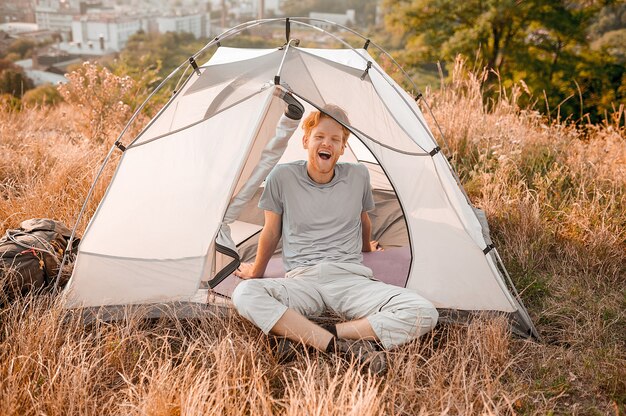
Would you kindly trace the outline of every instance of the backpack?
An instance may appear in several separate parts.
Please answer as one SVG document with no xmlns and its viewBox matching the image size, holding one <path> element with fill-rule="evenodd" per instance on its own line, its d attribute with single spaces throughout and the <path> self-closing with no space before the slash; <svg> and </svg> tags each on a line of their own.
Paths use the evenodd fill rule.
<svg viewBox="0 0 626 416">
<path fill-rule="evenodd" d="M 5 234 L 0 240 L 0 286 L 2 290 L 0 297 L 0 305 L 10 302 L 19 297 L 33 291 L 37 292 L 46 289 L 63 287 L 69 279 L 68 275 L 62 277 L 59 282 L 55 281 L 72 232 L 63 223 L 50 219 L 38 218 L 23 221 L 18 229 L 7 230 Z M 80 239 L 75 238 L 70 249 L 68 260 L 73 262 Z"/>
</svg>

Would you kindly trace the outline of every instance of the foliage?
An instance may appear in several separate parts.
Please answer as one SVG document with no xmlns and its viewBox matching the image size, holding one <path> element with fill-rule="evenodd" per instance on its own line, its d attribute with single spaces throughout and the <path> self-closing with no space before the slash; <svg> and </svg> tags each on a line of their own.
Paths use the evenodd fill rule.
<svg viewBox="0 0 626 416">
<path fill-rule="evenodd" d="M 0 72 L 5 70 L 8 69 L 18 69 L 20 68 L 11 61 L 7 59 L 0 59 Z"/>
<path fill-rule="evenodd" d="M 517 84 L 510 89 L 502 89 L 497 99 L 489 106 L 483 105 L 485 73 L 474 74 L 466 70 L 464 61 L 457 60 L 449 81 L 437 92 L 426 91 L 426 96 L 446 138 L 445 152 L 457 170 L 473 203 L 486 211 L 495 243 L 543 338 L 525 365 L 533 379 L 531 389 L 544 392 L 545 398 L 561 396 L 555 414 L 609 414 L 619 414 L 625 410 L 626 381 L 626 340 L 623 336 L 626 330 L 626 281 L 626 184 L 626 131 L 623 126 L 624 108 L 619 108 L 602 124 L 586 124 L 579 126 L 542 117 L 538 111 L 519 104 L 525 94 L 523 85 Z M 550 414 L 548 410 L 540 410 L 523 398 L 519 409 L 521 414 Z M 613 404 L 602 409 L 592 395 L 608 394 Z M 439 143 L 445 141 L 436 131 Z"/>
<path fill-rule="evenodd" d="M 626 256 L 626 135 L 622 110 L 609 116 L 606 123 L 573 125 L 548 119 L 532 108 L 518 105 L 525 94 L 523 84 L 501 89 L 489 107 L 484 105 L 485 74 L 468 72 L 464 61 L 458 60 L 442 88 L 423 92 L 447 140 L 434 131 L 442 150 L 456 168 L 473 204 L 485 210 L 490 224 L 492 237 L 543 339 L 539 344 L 512 337 L 501 319 L 483 318 L 463 326 L 441 325 L 432 335 L 389 352 L 389 373 L 383 378 L 362 374 L 356 366 L 331 356 L 301 349 L 296 362 L 278 365 L 265 336 L 241 318 L 223 318 L 209 313 L 197 320 L 171 319 L 148 321 L 129 312 L 125 321 L 85 323 L 77 313 L 67 314 L 53 298 L 26 298 L 0 312 L 0 414 L 98 414 L 286 414 L 431 415 L 450 414 L 623 414 L 626 410 Z M 51 217 L 73 225 L 105 152 L 91 137 L 83 98 L 49 107 L 27 107 L 18 112 L 0 102 L 0 234 L 27 218 Z M 82 235 L 115 171 L 115 163 L 108 164 L 77 229 Z M 83 71 L 94 71 L 118 85 L 102 68 L 89 64 Z M 99 100 L 101 84 L 85 82 L 83 89 L 94 88 L 93 100 Z M 435 126 L 427 111 L 423 112 L 430 126 Z"/>
<path fill-rule="evenodd" d="M 251 34 L 247 31 L 243 31 L 238 35 L 224 40 L 222 44 L 229 47 L 250 48 L 272 48 L 281 46 L 284 41 L 284 37 L 279 41 L 272 37 L 264 36 L 256 36 Z M 210 58 L 207 55 L 205 59 Z M 213 51 L 209 51 L 210 54 Z"/>
<path fill-rule="evenodd" d="M 105 63 L 114 75 L 121 76 L 128 76 L 134 80 L 137 86 L 141 91 L 136 100 L 138 104 L 177 68 L 182 65 L 183 69 L 173 76 L 147 105 L 143 112 L 150 116 L 168 100 L 177 83 L 187 68 L 185 74 L 189 75 L 188 59 L 195 54 L 206 45 L 207 41 L 202 39 L 195 39 L 192 34 L 168 32 L 163 34 L 150 34 L 139 32 L 130 38 L 125 49 L 121 52 L 117 60 Z M 223 46 L 238 47 L 277 47 L 275 40 L 247 34 L 242 34 L 222 41 Z M 199 66 L 210 58 L 216 47 L 212 47 L 196 58 Z"/>
<path fill-rule="evenodd" d="M 12 61 L 17 61 L 23 59 L 27 59 L 31 57 L 33 51 L 38 47 L 48 45 L 56 40 L 61 41 L 60 35 L 54 34 L 49 38 L 44 40 L 38 41 L 26 38 L 18 38 L 9 43 L 7 47 L 0 51 L 0 57 Z"/>
<path fill-rule="evenodd" d="M 608 1 L 600 10 L 589 29 L 589 34 L 593 39 L 597 39 L 610 32 L 623 30 L 626 19 L 626 4 L 621 2 L 614 2 Z"/>
<path fill-rule="evenodd" d="M 13 95 L 6 93 L 2 93 L 0 96 L 0 109 L 11 112 L 21 110 L 21 100 Z"/>
<path fill-rule="evenodd" d="M 130 116 L 136 103 L 137 84 L 128 76 L 123 77 L 114 75 L 107 69 L 86 61 L 79 69 L 67 74 L 68 83 L 60 85 L 58 89 L 60 94 L 82 117 L 77 119 L 77 129 L 96 143 L 101 143 L 110 141 L 115 133 L 119 132 Z"/>
<path fill-rule="evenodd" d="M 498 82 L 508 86 L 522 79 L 533 94 L 528 100 L 536 101 L 545 113 L 581 120 L 587 113 L 593 122 L 602 119 L 613 103 L 623 102 L 626 98 L 626 65 L 621 57 L 624 49 L 619 47 L 620 33 L 607 32 L 604 42 L 598 40 L 596 49 L 592 48 L 588 34 L 592 32 L 601 38 L 604 31 L 612 30 L 618 25 L 625 29 L 626 22 L 617 23 L 608 17 L 613 9 L 622 11 L 626 6 L 607 6 L 603 8 L 594 3 L 581 3 L 566 1 L 547 2 L 543 0 L 516 1 L 512 0 L 496 0 L 459 2 L 450 0 L 385 0 L 385 25 L 395 36 L 394 40 L 400 60 L 409 67 L 416 66 L 425 61 L 441 61 L 452 65 L 457 54 L 474 58 L 478 66 L 484 65 L 490 72 L 489 77 L 493 93 L 498 93 Z"/>
<path fill-rule="evenodd" d="M 198 51 L 206 43 L 202 40 L 197 40 L 191 33 L 181 33 L 169 32 L 162 34 L 150 34 L 140 31 L 129 38 L 126 46 L 117 59 L 106 64 L 115 75 L 122 77 L 128 76 L 136 83 L 137 89 L 142 92 L 136 96 L 137 103 L 141 103 L 147 96 L 179 66 L 186 63 L 189 57 Z M 177 81 L 182 74 L 181 70 L 151 101 L 143 112 L 149 116 L 153 115 L 169 99 Z"/>
<path fill-rule="evenodd" d="M 592 43 L 592 48 L 595 50 L 601 50 L 614 57 L 618 64 L 622 64 L 626 63 L 626 46 L 626 28 L 607 32 Z"/>
<path fill-rule="evenodd" d="M 192 34 L 169 32 L 162 34 L 149 34 L 145 32 L 139 32 L 129 38 L 125 48 L 120 54 L 119 61 L 127 70 L 126 74 L 134 79 L 138 79 L 144 70 L 155 71 L 158 78 L 151 80 L 152 84 L 164 78 L 180 65 L 186 62 L 188 58 L 204 46 L 205 41 L 196 39 Z"/>
<path fill-rule="evenodd" d="M 21 68 L 9 61 L 4 59 L 0 59 L 0 94 L 10 94 L 18 98 L 21 98 L 25 92 L 34 87 L 32 80 L 26 76 L 24 72 Z"/>
<path fill-rule="evenodd" d="M 466 327 L 441 328 L 434 336 L 390 352 L 389 360 L 394 370 L 384 377 L 375 377 L 362 370 L 358 363 L 344 361 L 338 357 L 297 347 L 295 360 L 285 365 L 276 362 L 266 338 L 241 318 L 233 316 L 226 311 L 221 315 L 206 313 L 193 320 L 171 317 L 150 321 L 142 318 L 141 311 L 127 311 L 124 320 L 109 322 L 98 320 L 85 325 L 79 314 L 66 314 L 59 302 L 44 297 L 27 299 L 2 312 L 0 323 L 0 374 L 5 394 L 0 397 L 0 412 L 8 416 L 29 414 L 144 415 L 356 415 L 360 416 L 462 414 L 515 414 L 515 407 L 531 401 L 523 391 L 524 381 L 513 369 L 526 353 L 513 348 L 503 320 L 478 319 Z M 555 405 L 550 402 L 542 408 L 549 410 Z"/>
<path fill-rule="evenodd" d="M 37 46 L 36 42 L 32 40 L 23 38 L 19 38 L 12 42 L 8 49 L 8 53 L 13 53 L 20 57 L 18 59 L 24 59 L 28 58 L 33 49 Z"/>
<path fill-rule="evenodd" d="M 35 88 L 26 92 L 22 98 L 22 103 L 29 106 L 39 105 L 42 106 L 52 106 L 58 104 L 62 99 L 61 95 L 56 87 L 50 84 L 46 84 Z"/>
<path fill-rule="evenodd" d="M 181 65 L 186 65 L 189 58 L 195 54 L 207 44 L 207 39 L 196 39 L 191 33 L 181 33 L 167 32 L 163 34 L 148 34 L 144 32 L 140 32 L 130 37 L 125 48 L 120 54 L 119 59 L 109 65 L 115 73 L 127 75 L 138 81 L 147 83 L 147 87 L 155 86 L 175 69 Z M 240 47 L 273 47 L 277 46 L 274 40 L 243 33 L 237 36 L 222 41 L 223 46 Z M 197 58 L 198 65 L 204 63 L 216 48 L 214 47 Z M 140 81 L 147 70 L 152 74 L 150 79 Z"/>
</svg>

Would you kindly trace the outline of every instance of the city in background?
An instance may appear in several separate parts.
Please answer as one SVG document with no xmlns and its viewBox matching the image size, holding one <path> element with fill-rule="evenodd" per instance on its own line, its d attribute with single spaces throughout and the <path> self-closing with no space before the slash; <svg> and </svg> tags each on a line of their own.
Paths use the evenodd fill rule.
<svg viewBox="0 0 626 416">
<path fill-rule="evenodd" d="M 239 23 L 255 19 L 282 16 L 284 0 L 242 0 L 236 1 L 216 0 L 31 0 L 4 0 L 0 7 L 0 53 L 20 67 L 35 86 L 66 82 L 64 75 L 72 65 L 89 60 L 101 60 L 115 56 L 124 49 L 132 36 L 140 32 L 150 35 L 170 32 L 191 34 L 195 39 L 208 39 Z M 336 13 L 317 12 L 313 10 L 307 13 L 308 17 L 329 20 L 345 25 L 356 24 L 354 9 L 346 9 Z M 24 53 L 27 46 L 31 46 L 28 53 Z M 14 56 L 21 52 L 26 56 Z"/>
<path fill-rule="evenodd" d="M 65 75 L 85 61 L 97 62 L 120 75 L 131 75 L 139 81 L 152 67 L 161 80 L 215 36 L 241 23 L 256 19 L 289 16 L 314 18 L 311 23 L 326 28 L 325 20 L 355 29 L 386 49 L 411 77 L 420 90 L 435 89 L 448 82 L 459 59 L 482 80 L 486 108 L 507 89 L 522 91 L 518 103 L 523 108 L 532 107 L 547 116 L 595 123 L 615 118 L 622 120 L 626 98 L 626 3 L 609 0 L 597 2 L 582 0 L 546 0 L 461 2 L 448 0 L 1 0 L 0 5 L 0 102 L 10 100 L 15 107 L 29 90 L 66 82 Z M 241 35 L 222 42 L 225 46 L 250 47 L 280 47 L 285 39 L 284 28 L 277 24 L 244 31 Z M 331 36 L 321 36 L 319 31 L 293 27 L 292 36 L 302 40 L 300 46 L 341 47 Z M 362 43 L 345 31 L 340 35 L 354 47 L 361 47 Z M 55 93 L 48 87 L 46 95 Z"/>
</svg>

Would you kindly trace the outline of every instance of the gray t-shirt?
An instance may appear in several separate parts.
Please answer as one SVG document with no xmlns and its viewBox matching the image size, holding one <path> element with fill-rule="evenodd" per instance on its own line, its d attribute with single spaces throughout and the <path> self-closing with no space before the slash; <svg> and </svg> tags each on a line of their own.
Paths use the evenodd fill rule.
<svg viewBox="0 0 626 416">
<path fill-rule="evenodd" d="M 272 211 L 282 216 L 283 262 L 287 271 L 303 266 L 309 266 L 324 262 L 337 262 L 362 263 L 362 229 L 360 216 L 363 211 L 370 211 L 375 207 L 367 168 L 362 164 L 337 163 L 333 179 L 328 184 L 318 184 L 308 177 L 306 161 L 298 161 L 290 163 L 277 165 L 267 178 L 265 188 L 259 202 L 260 209 Z"/>
</svg>

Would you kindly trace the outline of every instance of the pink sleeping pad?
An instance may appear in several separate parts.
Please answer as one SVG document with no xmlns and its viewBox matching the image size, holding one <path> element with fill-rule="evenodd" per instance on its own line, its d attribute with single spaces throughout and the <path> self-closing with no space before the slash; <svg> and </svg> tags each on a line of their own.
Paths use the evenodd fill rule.
<svg viewBox="0 0 626 416">
<path fill-rule="evenodd" d="M 396 286 L 405 287 L 409 271 L 411 260 L 411 256 L 409 247 L 394 248 L 386 249 L 384 251 L 370 252 L 363 253 L 363 263 L 372 270 L 376 279 Z M 282 262 L 282 258 L 279 256 L 271 259 L 266 269 L 265 278 L 284 278 L 285 271 Z M 214 288 L 214 291 L 222 295 L 230 297 L 234 289 L 242 280 L 233 275 L 231 275 Z"/>
</svg>

